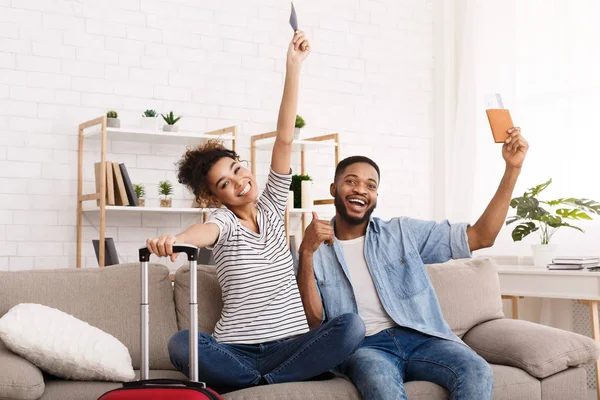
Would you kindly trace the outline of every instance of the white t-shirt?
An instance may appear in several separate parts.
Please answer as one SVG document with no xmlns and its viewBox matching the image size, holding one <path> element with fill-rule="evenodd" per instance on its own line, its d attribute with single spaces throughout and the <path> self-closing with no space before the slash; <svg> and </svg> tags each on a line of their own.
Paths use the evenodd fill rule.
<svg viewBox="0 0 600 400">
<path fill-rule="evenodd" d="M 364 253 L 365 235 L 361 237 L 349 240 L 339 240 L 343 250 L 345 259 L 349 272 L 359 313 L 366 327 L 366 336 L 371 336 L 385 329 L 397 326 L 395 322 L 391 319 L 383 307 L 368 269 Z"/>
<path fill-rule="evenodd" d="M 206 223 L 215 223 L 220 229 L 219 239 L 214 246 L 213 253 L 216 265 L 216 272 L 222 291 L 223 309 L 213 335 L 217 341 L 224 343 L 240 343 L 251 344 L 262 343 L 290 337 L 308 332 L 308 326 L 297 284 L 290 251 L 287 246 L 283 219 L 291 180 L 291 174 L 281 175 L 271 169 L 266 186 L 257 203 L 257 221 L 260 233 L 256 233 L 243 226 L 234 213 L 227 209 L 220 209 L 211 214 Z"/>
</svg>

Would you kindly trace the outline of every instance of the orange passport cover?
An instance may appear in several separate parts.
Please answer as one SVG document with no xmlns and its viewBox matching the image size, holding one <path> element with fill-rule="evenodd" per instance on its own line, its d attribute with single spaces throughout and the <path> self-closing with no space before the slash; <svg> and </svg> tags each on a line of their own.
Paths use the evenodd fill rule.
<svg viewBox="0 0 600 400">
<path fill-rule="evenodd" d="M 508 109 L 487 109 L 486 112 L 492 132 L 494 139 L 495 143 L 503 143 L 509 136 L 508 130 L 513 127 L 514 127 L 510 112 Z"/>
</svg>

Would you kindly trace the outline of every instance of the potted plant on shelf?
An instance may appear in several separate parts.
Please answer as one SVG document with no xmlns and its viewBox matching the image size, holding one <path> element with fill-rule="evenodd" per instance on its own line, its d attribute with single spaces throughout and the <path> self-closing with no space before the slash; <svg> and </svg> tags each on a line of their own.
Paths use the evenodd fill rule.
<svg viewBox="0 0 600 400">
<path fill-rule="evenodd" d="M 294 202 L 293 203 L 294 208 L 312 208 L 312 178 L 308 175 L 296 174 L 292 176 L 292 181 L 290 187 L 290 191 L 293 191 Z"/>
<path fill-rule="evenodd" d="M 145 188 L 143 184 L 135 184 L 133 185 L 140 208 L 141 207 L 145 206 Z"/>
<path fill-rule="evenodd" d="M 107 112 L 107 127 L 118 128 L 120 128 L 120 121 L 118 118 L 118 114 L 116 111 L 112 110 Z"/>
<path fill-rule="evenodd" d="M 304 119 L 299 115 L 297 115 L 296 118 L 294 136 L 294 140 L 298 140 L 301 134 L 301 131 L 302 129 L 305 125 L 306 124 Z"/>
<path fill-rule="evenodd" d="M 153 131 L 158 131 L 159 124 L 158 113 L 153 109 L 148 109 L 144 111 L 141 120 L 141 125 L 142 129 Z"/>
<path fill-rule="evenodd" d="M 181 116 L 177 117 L 175 117 L 173 111 L 170 111 L 167 115 L 161 114 L 164 120 L 164 121 L 168 124 L 163 126 L 163 131 L 172 132 L 178 132 L 178 126 L 174 125 L 180 120 Z"/>
<path fill-rule="evenodd" d="M 172 204 L 171 198 L 169 197 L 173 192 L 173 188 L 171 182 L 167 180 L 163 181 L 159 181 L 159 195 L 161 195 L 165 197 L 160 199 L 160 206 L 163 207 L 171 207 L 171 202 Z"/>
<path fill-rule="evenodd" d="M 521 222 L 513 229 L 512 234 L 513 241 L 520 241 L 528 235 L 534 232 L 538 232 L 541 243 L 532 245 L 532 249 L 534 261 L 534 266 L 543 267 L 552 262 L 556 251 L 556 244 L 549 241 L 560 227 L 568 227 L 583 232 L 584 230 L 566 221 L 583 220 L 591 220 L 589 213 L 600 214 L 600 203 L 593 200 L 573 198 L 562 198 L 546 201 L 540 200 L 536 197 L 551 184 L 552 178 L 544 183 L 529 189 L 520 197 L 516 197 L 511 200 L 510 206 L 516 210 L 516 215 L 507 218 L 506 225 L 519 221 Z"/>
</svg>

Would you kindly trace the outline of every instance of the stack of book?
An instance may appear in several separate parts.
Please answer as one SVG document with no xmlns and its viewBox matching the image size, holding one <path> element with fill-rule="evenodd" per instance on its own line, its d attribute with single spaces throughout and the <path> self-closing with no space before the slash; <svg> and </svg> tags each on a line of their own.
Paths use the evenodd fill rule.
<svg viewBox="0 0 600 400">
<path fill-rule="evenodd" d="M 552 263 L 547 265 L 547 268 L 553 270 L 577 270 L 586 268 L 590 269 L 594 268 L 598 268 L 600 264 L 600 257 L 589 256 L 591 257 L 558 257 L 554 258 Z"/>
<path fill-rule="evenodd" d="M 106 167 L 106 205 L 129 206 L 140 206 L 132 183 L 124 163 L 105 161 Z M 95 176 L 96 190 L 99 194 L 101 185 L 101 173 L 100 162 L 95 162 Z M 97 205 L 100 205 L 100 200 L 97 200 Z"/>
</svg>

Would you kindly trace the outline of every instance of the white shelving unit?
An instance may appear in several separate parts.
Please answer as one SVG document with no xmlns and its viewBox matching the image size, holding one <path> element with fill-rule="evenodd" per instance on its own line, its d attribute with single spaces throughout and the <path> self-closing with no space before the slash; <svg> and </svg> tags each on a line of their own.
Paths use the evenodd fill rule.
<svg viewBox="0 0 600 400">
<path fill-rule="evenodd" d="M 301 208 L 293 208 L 288 210 L 288 212 L 291 214 L 297 214 L 312 213 L 313 209 Z"/>
<path fill-rule="evenodd" d="M 333 148 L 338 146 L 338 143 L 334 141 L 315 141 L 314 138 L 304 139 L 294 140 L 292 145 L 293 147 L 293 151 L 306 151 L 314 149 L 323 148 Z M 273 146 L 275 138 L 270 138 L 263 139 L 256 142 L 256 149 L 265 148 L 269 148 Z"/>
<path fill-rule="evenodd" d="M 200 208 L 135 207 L 131 206 L 110 206 L 106 204 L 107 191 L 106 174 L 101 174 L 99 192 L 83 194 L 83 156 L 85 139 L 98 139 L 100 143 L 100 171 L 106 171 L 106 141 L 112 140 L 149 143 L 154 144 L 172 144 L 185 145 L 196 144 L 205 139 L 218 139 L 224 141 L 231 141 L 231 149 L 237 150 L 236 145 L 238 133 L 237 125 L 205 133 L 189 132 L 169 132 L 144 130 L 136 127 L 112 128 L 107 127 L 107 120 L 106 115 L 92 120 L 81 123 L 78 128 L 78 177 L 77 200 L 77 268 L 81 268 L 82 248 L 82 221 L 84 213 L 99 213 L 99 265 L 103 268 L 105 261 L 105 235 L 106 213 L 130 212 L 153 213 L 201 213 L 210 211 L 212 209 Z M 94 206 L 84 208 L 83 204 L 88 201 L 94 201 Z M 96 205 L 99 200 L 100 205 Z"/>
<path fill-rule="evenodd" d="M 235 141 L 237 136 L 227 133 L 219 134 L 217 130 L 216 133 L 174 132 L 153 131 L 143 130 L 134 127 L 130 128 L 114 128 L 106 127 L 106 140 L 114 140 L 134 142 L 145 142 L 155 144 L 177 144 L 181 145 L 196 144 L 201 140 L 206 139 L 217 139 L 225 141 Z M 101 139 L 102 129 L 96 126 L 83 134 L 84 138 L 94 138 Z"/>
<path fill-rule="evenodd" d="M 121 206 L 110 206 L 109 205 L 105 206 L 105 212 L 125 212 L 132 213 L 136 212 L 149 213 L 175 213 L 198 214 L 213 211 L 213 209 L 207 208 L 183 208 L 161 207 L 153 207 Z M 84 208 L 83 211 L 85 213 L 97 213 L 101 211 L 100 207 L 96 207 L 94 208 Z"/>
</svg>

